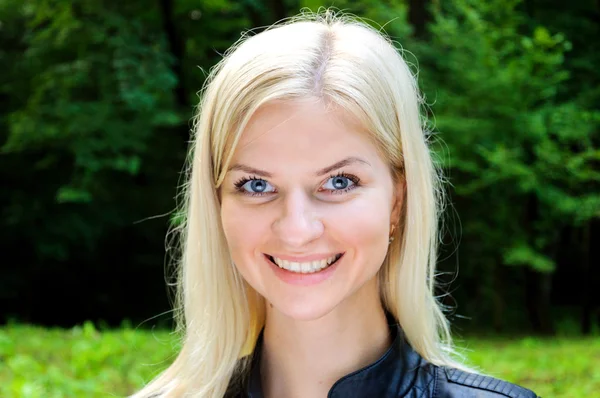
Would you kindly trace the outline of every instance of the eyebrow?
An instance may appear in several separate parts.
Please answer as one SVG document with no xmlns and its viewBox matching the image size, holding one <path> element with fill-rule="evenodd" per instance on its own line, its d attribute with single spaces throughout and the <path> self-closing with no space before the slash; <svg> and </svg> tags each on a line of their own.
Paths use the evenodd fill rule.
<svg viewBox="0 0 600 398">
<path fill-rule="evenodd" d="M 320 176 L 331 173 L 333 171 L 349 165 L 357 163 L 361 163 L 366 165 L 371 166 L 367 161 L 358 157 L 352 156 L 346 158 L 320 170 L 315 175 Z"/>
<path fill-rule="evenodd" d="M 242 171 L 247 172 L 247 173 L 256 175 L 269 178 L 272 177 L 272 174 L 266 171 L 262 170 L 256 168 L 241 164 L 236 164 L 231 167 L 230 167 L 228 171 Z"/>
<path fill-rule="evenodd" d="M 357 163 L 361 163 L 366 165 L 371 166 L 369 162 L 359 157 L 352 156 L 341 160 L 331 165 L 321 169 L 316 172 L 316 176 L 322 176 L 331 173 L 331 172 L 346 166 Z M 259 169 L 245 165 L 241 164 L 236 164 L 230 167 L 228 171 L 242 171 L 259 176 L 268 178 L 272 177 L 272 173 Z"/>
</svg>

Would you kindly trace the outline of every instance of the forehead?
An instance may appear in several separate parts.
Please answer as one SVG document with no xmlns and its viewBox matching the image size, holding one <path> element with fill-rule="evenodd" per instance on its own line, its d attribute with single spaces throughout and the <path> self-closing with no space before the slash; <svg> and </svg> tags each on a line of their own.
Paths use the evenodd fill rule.
<svg viewBox="0 0 600 398">
<path fill-rule="evenodd" d="M 253 116 L 243 132 L 234 155 L 235 161 L 244 162 L 248 161 L 257 162 L 264 166 L 281 167 L 291 167 L 295 165 L 319 167 L 348 156 L 361 156 L 373 161 L 383 162 L 367 131 L 363 128 L 357 118 L 339 107 L 316 100 L 312 101 L 281 101 L 269 103 L 260 108 Z"/>
</svg>

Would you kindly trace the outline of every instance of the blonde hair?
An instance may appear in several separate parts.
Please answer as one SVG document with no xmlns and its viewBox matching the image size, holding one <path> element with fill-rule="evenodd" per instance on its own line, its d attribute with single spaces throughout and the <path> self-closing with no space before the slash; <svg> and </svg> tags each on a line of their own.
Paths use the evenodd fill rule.
<svg viewBox="0 0 600 398">
<path fill-rule="evenodd" d="M 223 397 L 232 381 L 242 380 L 247 375 L 254 345 L 264 322 L 264 301 L 243 279 L 232 263 L 220 221 L 218 192 L 242 131 L 255 111 L 267 102 L 280 99 L 322 98 L 347 110 L 359 118 L 386 158 L 395 176 L 404 179 L 406 186 L 403 214 L 399 230 L 380 271 L 381 298 L 384 306 L 399 322 L 409 343 L 425 359 L 437 365 L 461 367 L 453 358 L 453 349 L 449 326 L 434 295 L 434 287 L 439 214 L 442 200 L 438 173 L 432 159 L 419 114 L 421 102 L 414 75 L 392 43 L 377 31 L 358 20 L 328 12 L 322 14 L 304 14 L 252 36 L 244 37 L 226 53 L 225 58 L 210 72 L 196 117 L 189 178 L 185 188 L 184 223 L 181 227 L 182 251 L 178 280 L 177 320 L 182 334 L 182 348 L 172 365 L 133 397 Z"/>
</svg>

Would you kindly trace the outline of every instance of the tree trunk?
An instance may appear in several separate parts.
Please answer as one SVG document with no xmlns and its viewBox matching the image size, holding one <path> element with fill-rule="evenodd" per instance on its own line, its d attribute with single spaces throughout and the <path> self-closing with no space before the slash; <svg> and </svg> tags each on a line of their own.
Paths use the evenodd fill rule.
<svg viewBox="0 0 600 398">
<path fill-rule="evenodd" d="M 548 273 L 542 273 L 525 267 L 526 287 L 526 305 L 531 325 L 535 333 L 543 335 L 554 335 L 554 328 L 551 315 L 551 311 L 550 296 L 552 284 L 552 274 Z"/>
<path fill-rule="evenodd" d="M 526 280 L 526 304 L 531 324 L 535 333 L 546 335 L 550 335 L 554 334 L 554 328 L 551 315 L 551 302 L 550 298 L 552 285 L 552 274 L 547 272 L 539 272 L 526 266 L 525 272 Z M 529 236 L 530 245 L 537 232 L 535 226 L 539 216 L 539 201 L 535 193 L 530 193 L 528 199 L 526 211 L 526 230 Z M 533 159 L 532 151 L 527 147 L 531 159 Z"/>
<path fill-rule="evenodd" d="M 184 53 L 183 46 L 183 42 L 177 31 L 174 21 L 173 8 L 173 0 L 159 0 L 159 3 L 163 25 L 169 44 L 170 50 L 175 60 L 172 69 L 177 78 L 177 84 L 174 90 L 175 97 L 178 105 L 181 109 L 189 106 L 185 89 L 183 69 L 183 59 Z"/>
<path fill-rule="evenodd" d="M 493 324 L 494 330 L 498 333 L 502 332 L 505 328 L 506 312 L 506 304 L 505 299 L 506 295 L 504 273 L 505 267 L 500 266 L 496 266 L 494 270 L 494 274 L 493 287 L 494 285 L 493 302 L 494 313 L 493 316 Z"/>
<path fill-rule="evenodd" d="M 593 281 L 593 275 L 590 262 L 590 226 L 591 222 L 588 222 L 583 228 L 581 232 L 581 247 L 582 275 L 583 280 L 582 283 L 582 299 L 583 305 L 581 323 L 581 333 L 588 336 L 591 332 L 591 323 L 593 307 L 592 285 Z"/>
<path fill-rule="evenodd" d="M 598 245 L 592 245 L 591 242 L 600 242 L 600 219 L 596 218 L 589 221 L 589 225 L 588 258 L 588 263 L 590 267 L 592 292 L 600 288 L 600 267 L 590 265 L 593 264 L 600 264 L 600 259 Z M 597 294 L 590 294 L 590 298 L 592 303 L 592 314 L 595 311 L 597 319 L 597 325 L 600 329 L 600 301 Z"/>
<path fill-rule="evenodd" d="M 261 28 L 255 31 L 258 33 L 261 31 L 265 24 L 264 18 L 263 14 L 259 11 L 253 3 L 249 3 L 247 0 L 242 3 L 244 4 L 243 8 L 249 17 L 251 26 L 252 29 L 256 29 Z"/>
<path fill-rule="evenodd" d="M 270 0 L 269 2 L 273 16 L 274 20 L 273 22 L 279 21 L 283 19 L 287 16 L 287 14 L 283 0 Z"/>
<path fill-rule="evenodd" d="M 414 27 L 414 35 L 416 38 L 423 39 L 426 37 L 427 29 L 426 31 L 427 24 L 430 20 L 430 16 L 427 9 L 428 5 L 428 0 L 409 0 L 409 15 L 408 13 L 409 23 Z"/>
</svg>

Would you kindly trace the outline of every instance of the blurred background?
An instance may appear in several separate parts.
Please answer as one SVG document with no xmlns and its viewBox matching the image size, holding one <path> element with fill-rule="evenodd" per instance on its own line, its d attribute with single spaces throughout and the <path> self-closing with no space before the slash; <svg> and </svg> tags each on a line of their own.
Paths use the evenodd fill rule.
<svg viewBox="0 0 600 398">
<path fill-rule="evenodd" d="M 469 361 L 489 373 L 526 386 L 547 397 L 600 397 L 600 134 L 600 2 L 596 0 L 341 0 L 328 2 L 310 0 L 0 0 L 0 325 L 0 397 L 88 397 L 130 394 L 169 364 L 177 350 L 177 337 L 170 333 L 169 271 L 165 267 L 173 257 L 164 245 L 168 227 L 177 221 L 173 211 L 188 143 L 191 120 L 205 76 L 224 51 L 249 28 L 264 27 L 309 7 L 332 6 L 359 16 L 388 32 L 418 76 L 436 156 L 445 171 L 449 196 L 440 261 L 440 299 L 446 306 L 458 341 Z"/>
</svg>

